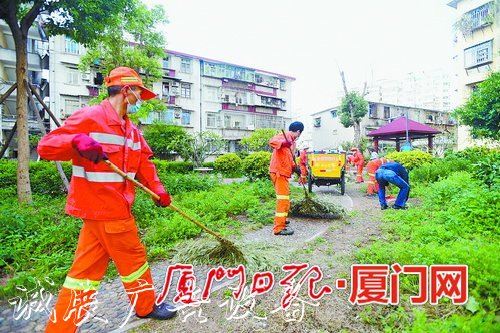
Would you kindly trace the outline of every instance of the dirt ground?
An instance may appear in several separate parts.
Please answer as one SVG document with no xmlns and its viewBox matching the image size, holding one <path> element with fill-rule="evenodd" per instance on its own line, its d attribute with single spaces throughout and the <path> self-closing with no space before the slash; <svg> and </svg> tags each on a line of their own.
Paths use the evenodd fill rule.
<svg viewBox="0 0 500 333">
<path fill-rule="evenodd" d="M 141 321 L 126 329 L 127 332 L 272 332 L 298 333 L 341 332 L 377 332 L 376 328 L 364 323 L 362 317 L 362 307 L 349 304 L 350 266 L 356 262 L 353 256 L 357 249 L 366 245 L 382 234 L 379 227 L 381 214 L 377 198 L 367 198 L 362 191 L 363 187 L 350 182 L 346 187 L 346 195 L 342 197 L 336 187 L 327 187 L 315 188 L 314 192 L 326 199 L 342 204 L 350 212 L 344 221 L 314 221 L 302 219 L 292 219 L 291 227 L 298 231 L 294 236 L 273 236 L 270 231 L 271 225 L 247 235 L 246 238 L 278 242 L 288 254 L 286 264 L 308 263 L 311 267 L 316 265 L 321 269 L 323 276 L 313 289 L 317 292 L 324 286 L 331 286 L 332 292 L 315 301 L 308 294 L 306 281 L 297 295 L 286 312 L 280 306 L 286 288 L 278 283 L 286 276 L 281 270 L 273 272 L 275 279 L 273 288 L 267 293 L 253 297 L 244 292 L 239 302 L 229 295 L 238 284 L 222 287 L 212 293 L 208 302 L 196 307 L 187 307 L 179 311 L 176 318 L 164 322 L 149 320 Z M 335 281 L 339 279 L 347 279 L 347 289 L 337 289 Z M 305 270 L 296 277 L 294 285 L 304 276 Z"/>
</svg>

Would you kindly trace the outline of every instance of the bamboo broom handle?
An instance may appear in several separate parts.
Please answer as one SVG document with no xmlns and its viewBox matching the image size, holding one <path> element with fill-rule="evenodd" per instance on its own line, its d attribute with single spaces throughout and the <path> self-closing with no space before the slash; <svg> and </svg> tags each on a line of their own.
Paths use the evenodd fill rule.
<svg viewBox="0 0 500 333">
<path fill-rule="evenodd" d="M 133 183 L 135 186 L 140 188 L 154 199 L 159 201 L 160 197 L 158 195 L 138 181 L 130 177 L 124 172 L 109 160 L 104 160 L 104 163 L 108 165 L 112 170 L 121 176 L 125 179 Z M 169 207 L 189 220 L 194 223 L 207 232 L 212 235 L 219 239 L 219 240 L 225 242 L 229 242 L 220 236 L 220 235 L 209 229 L 201 223 L 196 220 L 184 212 L 174 205 L 170 203 Z"/>
</svg>

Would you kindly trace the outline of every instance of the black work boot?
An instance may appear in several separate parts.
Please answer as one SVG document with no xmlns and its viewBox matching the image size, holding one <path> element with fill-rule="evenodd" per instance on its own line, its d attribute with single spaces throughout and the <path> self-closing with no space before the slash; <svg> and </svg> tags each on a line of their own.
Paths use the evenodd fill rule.
<svg viewBox="0 0 500 333">
<path fill-rule="evenodd" d="M 175 307 L 167 303 L 163 303 L 159 305 L 155 304 L 152 312 L 145 316 L 141 316 L 137 315 L 137 317 L 142 318 L 149 318 L 161 320 L 166 320 L 171 318 L 175 316 L 177 312 L 175 309 Z"/>
<path fill-rule="evenodd" d="M 286 220 L 285 223 L 286 225 L 290 224 L 290 220 Z"/>
<path fill-rule="evenodd" d="M 400 209 L 404 210 L 409 208 L 405 205 L 406 206 L 399 206 L 393 205 L 392 209 L 393 207 L 393 209 L 402 210 Z"/>
<path fill-rule="evenodd" d="M 285 228 L 283 229 L 277 233 L 273 234 L 276 235 L 293 235 L 294 231 L 290 229 Z"/>
<path fill-rule="evenodd" d="M 381 208 L 381 210 L 384 210 L 388 208 L 388 205 L 382 205 Z"/>
</svg>

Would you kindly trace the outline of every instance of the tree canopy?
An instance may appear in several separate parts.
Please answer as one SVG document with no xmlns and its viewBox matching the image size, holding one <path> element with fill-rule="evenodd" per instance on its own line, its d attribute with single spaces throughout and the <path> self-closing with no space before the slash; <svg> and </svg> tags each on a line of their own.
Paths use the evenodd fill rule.
<svg viewBox="0 0 500 333">
<path fill-rule="evenodd" d="M 477 89 L 473 91 L 466 103 L 461 107 L 455 110 L 455 113 L 461 123 L 471 127 L 471 135 L 476 138 L 500 140 L 500 72 L 494 72 L 486 80 L 477 85 Z"/>
<path fill-rule="evenodd" d="M 185 160 L 191 161 L 196 167 L 200 167 L 207 157 L 211 155 L 215 155 L 221 153 L 227 145 L 227 141 L 225 140 L 219 135 L 211 131 L 204 131 L 202 132 L 188 133 L 188 135 L 181 143 L 180 141 L 177 148 L 181 157 Z"/>
<path fill-rule="evenodd" d="M 10 29 L 15 43 L 16 57 L 16 78 L 18 91 L 16 98 L 18 149 L 17 183 L 18 199 L 20 203 L 30 203 L 32 199 L 29 175 L 29 147 L 28 104 L 27 94 L 19 92 L 24 90 L 26 81 L 28 83 L 27 48 L 28 31 L 37 19 L 49 36 L 62 34 L 70 37 L 77 42 L 91 48 L 97 45 L 110 36 L 112 31 L 119 31 L 125 17 L 130 25 L 130 30 L 137 33 L 132 33 L 132 37 L 137 38 L 137 43 L 147 50 L 150 54 L 151 61 L 153 61 L 156 48 L 149 49 L 150 41 L 148 32 L 152 29 L 151 20 L 158 20 L 161 13 L 157 11 L 150 12 L 137 0 L 55 0 L 0 0 L 0 18 L 6 22 Z M 137 68 L 144 65 L 142 62 L 131 67 Z M 148 74 L 152 76 L 159 72 L 151 70 Z M 122 40 L 124 36 L 114 35 L 118 40 Z"/>
<path fill-rule="evenodd" d="M 240 142 L 240 144 L 248 148 L 249 151 L 273 151 L 269 144 L 270 139 L 277 133 L 277 130 L 272 128 L 263 128 L 261 129 L 257 129 L 248 137 L 243 138 Z"/>
<path fill-rule="evenodd" d="M 188 135 L 186 131 L 183 127 L 156 122 L 146 127 L 144 131 L 144 136 L 156 157 L 171 160 L 178 154 L 178 147 L 184 142 L 188 141 Z"/>
</svg>

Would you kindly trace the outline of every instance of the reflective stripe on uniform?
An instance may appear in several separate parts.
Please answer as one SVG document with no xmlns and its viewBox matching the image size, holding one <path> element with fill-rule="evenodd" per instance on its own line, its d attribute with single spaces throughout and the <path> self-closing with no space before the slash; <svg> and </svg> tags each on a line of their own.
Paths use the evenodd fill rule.
<svg viewBox="0 0 500 333">
<path fill-rule="evenodd" d="M 276 212 L 275 215 L 277 217 L 287 217 L 288 215 L 288 213 L 287 212 L 283 213 Z"/>
<path fill-rule="evenodd" d="M 90 182 L 125 182 L 124 178 L 117 174 L 113 172 L 89 172 L 84 169 L 84 167 L 80 166 L 72 165 L 72 174 L 73 176 L 87 179 Z M 136 173 L 132 172 L 128 172 L 127 174 L 130 178 L 134 179 Z"/>
<path fill-rule="evenodd" d="M 290 198 L 290 196 L 286 195 L 276 195 L 276 198 L 279 200 L 289 200 Z"/>
<path fill-rule="evenodd" d="M 126 283 L 130 283 L 135 281 L 141 277 L 149 268 L 149 266 L 147 262 L 145 264 L 141 266 L 138 270 L 127 276 L 121 276 L 121 278 L 122 282 Z"/>
<path fill-rule="evenodd" d="M 141 143 L 139 142 L 133 142 L 133 139 L 126 139 L 125 137 L 118 135 L 103 133 L 91 132 L 93 133 L 89 133 L 89 136 L 100 143 L 105 144 L 113 144 L 117 145 L 124 146 L 126 141 L 127 148 L 128 147 L 133 150 L 137 150 L 141 149 Z"/>
<path fill-rule="evenodd" d="M 368 173 L 369 176 L 373 176 L 374 178 L 375 174 L 373 173 Z"/>
<path fill-rule="evenodd" d="M 100 282 L 101 281 L 95 281 L 87 279 L 77 279 L 66 276 L 66 278 L 63 284 L 63 287 L 74 290 L 97 290 L 99 286 Z"/>
<path fill-rule="evenodd" d="M 375 184 L 375 182 L 373 181 L 369 181 L 366 183 L 371 184 Z"/>
</svg>

